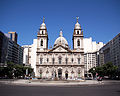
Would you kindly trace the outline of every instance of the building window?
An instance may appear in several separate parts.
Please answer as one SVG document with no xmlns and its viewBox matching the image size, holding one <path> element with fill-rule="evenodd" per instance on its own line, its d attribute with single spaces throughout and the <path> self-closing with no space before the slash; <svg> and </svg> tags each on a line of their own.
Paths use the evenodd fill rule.
<svg viewBox="0 0 120 96">
<path fill-rule="evenodd" d="M 53 65 L 55 60 L 53 57 L 52 60 Z"/>
<path fill-rule="evenodd" d="M 79 31 L 77 31 L 77 34 L 79 34 Z"/>
<path fill-rule="evenodd" d="M 28 55 L 26 55 L 26 63 L 30 63 L 28 61 Z"/>
<path fill-rule="evenodd" d="M 12 41 L 12 34 L 10 34 L 10 38 Z"/>
<path fill-rule="evenodd" d="M 68 58 L 65 59 L 66 63 L 67 65 L 68 63 Z"/>
<path fill-rule="evenodd" d="M 78 64 L 80 64 L 80 58 L 78 58 Z"/>
<path fill-rule="evenodd" d="M 47 58 L 47 64 L 49 62 L 49 58 Z"/>
<path fill-rule="evenodd" d="M 40 64 L 42 64 L 43 58 L 40 58 Z"/>
<path fill-rule="evenodd" d="M 61 62 L 62 58 L 59 58 L 59 64 L 61 64 Z"/>
<path fill-rule="evenodd" d="M 43 30 L 42 33 L 43 34 L 44 34 Z"/>
<path fill-rule="evenodd" d="M 43 46 L 43 39 L 41 39 L 41 46 Z"/>
<path fill-rule="evenodd" d="M 78 38 L 77 42 L 77 46 L 80 46 L 80 40 Z"/>
<path fill-rule="evenodd" d="M 73 61 L 73 57 L 71 60 L 72 64 L 74 60 Z"/>
</svg>

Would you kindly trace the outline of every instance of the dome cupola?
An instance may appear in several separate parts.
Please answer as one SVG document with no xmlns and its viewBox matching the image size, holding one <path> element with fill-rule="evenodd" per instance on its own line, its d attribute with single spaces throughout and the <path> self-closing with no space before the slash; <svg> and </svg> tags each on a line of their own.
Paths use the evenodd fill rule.
<svg viewBox="0 0 120 96">
<path fill-rule="evenodd" d="M 61 45 L 68 48 L 68 44 L 67 40 L 63 37 L 62 31 L 61 29 L 59 37 L 55 40 L 54 47 L 58 45 Z"/>
</svg>

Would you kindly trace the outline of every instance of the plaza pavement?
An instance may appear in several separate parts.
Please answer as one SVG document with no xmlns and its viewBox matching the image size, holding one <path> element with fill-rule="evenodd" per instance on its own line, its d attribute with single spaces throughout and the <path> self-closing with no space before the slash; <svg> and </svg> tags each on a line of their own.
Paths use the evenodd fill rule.
<svg viewBox="0 0 120 96">
<path fill-rule="evenodd" d="M 57 86 L 72 85 L 97 85 L 95 84 L 99 85 L 103 84 L 116 83 L 120 83 L 120 79 L 119 81 L 117 80 L 118 81 L 114 80 L 105 80 L 104 82 L 104 80 L 101 82 L 96 81 L 98 80 L 87 80 L 73 81 L 68 80 L 66 81 L 54 81 L 40 80 L 32 80 L 18 79 L 4 79 L 6 80 L 2 79 L 1 78 L 0 83 L 1 83 L 13 85 L 19 85 L 34 86 Z"/>
</svg>

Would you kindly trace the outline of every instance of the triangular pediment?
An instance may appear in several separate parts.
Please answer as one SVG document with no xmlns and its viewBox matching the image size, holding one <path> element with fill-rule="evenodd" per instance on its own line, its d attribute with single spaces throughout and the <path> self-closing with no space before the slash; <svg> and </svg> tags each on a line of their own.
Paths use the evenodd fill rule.
<svg viewBox="0 0 120 96">
<path fill-rule="evenodd" d="M 63 47 L 65 46 L 60 45 L 58 46 L 57 46 L 51 49 L 49 52 L 71 52 L 71 50 L 67 48 Z"/>
</svg>

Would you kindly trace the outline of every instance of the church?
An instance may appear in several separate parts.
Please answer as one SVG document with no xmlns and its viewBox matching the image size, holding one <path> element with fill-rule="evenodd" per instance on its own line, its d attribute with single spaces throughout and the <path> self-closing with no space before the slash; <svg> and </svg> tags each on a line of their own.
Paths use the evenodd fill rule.
<svg viewBox="0 0 120 96">
<path fill-rule="evenodd" d="M 36 67 L 35 73 L 36 77 L 46 79 L 51 79 L 58 78 L 58 80 L 67 80 L 65 79 L 75 80 L 80 78 L 84 78 L 84 55 L 83 38 L 83 29 L 82 31 L 81 26 L 78 21 L 78 17 L 74 28 L 72 41 L 73 43 L 73 49 L 70 49 L 67 41 L 64 37 L 62 31 L 60 31 L 60 35 L 59 36 L 55 41 L 53 47 L 54 48 L 48 49 L 48 38 L 47 27 L 43 18 L 43 22 L 40 26 L 39 32 L 38 32 L 37 36 L 37 40 L 36 57 L 36 63 L 35 67 Z"/>
</svg>

